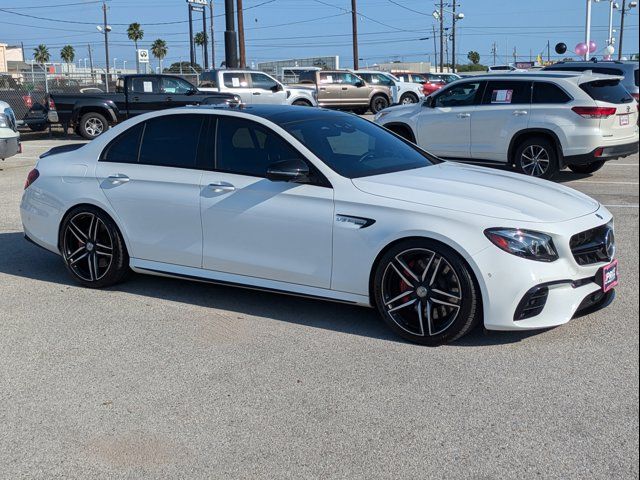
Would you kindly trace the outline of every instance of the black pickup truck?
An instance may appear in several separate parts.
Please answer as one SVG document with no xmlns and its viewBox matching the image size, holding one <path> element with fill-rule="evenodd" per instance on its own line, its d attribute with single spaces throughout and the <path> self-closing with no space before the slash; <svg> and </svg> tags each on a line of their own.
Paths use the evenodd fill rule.
<svg viewBox="0 0 640 480">
<path fill-rule="evenodd" d="M 93 139 L 108 130 L 111 126 L 137 115 L 153 111 L 190 105 L 213 104 L 240 104 L 240 99 L 237 95 L 221 93 L 201 92 L 189 82 L 180 77 L 168 75 L 130 75 L 121 77 L 117 80 L 115 93 L 92 93 L 66 94 L 50 93 L 48 103 L 49 109 L 48 116 L 50 123 L 61 123 L 65 129 L 71 127 L 80 135 L 87 139 Z"/>
<path fill-rule="evenodd" d="M 45 93 L 36 91 L 32 88 L 18 83 L 11 75 L 5 74 L 0 74 L 0 100 L 6 102 L 10 105 L 16 116 L 18 127 L 26 126 L 35 131 L 43 131 L 48 127 L 47 118 L 47 112 L 45 106 Z"/>
</svg>

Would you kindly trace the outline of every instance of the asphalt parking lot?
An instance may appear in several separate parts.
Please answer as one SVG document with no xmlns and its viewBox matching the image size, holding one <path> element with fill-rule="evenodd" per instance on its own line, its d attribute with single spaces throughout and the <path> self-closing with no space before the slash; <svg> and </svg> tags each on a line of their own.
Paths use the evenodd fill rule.
<svg viewBox="0 0 640 480">
<path fill-rule="evenodd" d="M 372 310 L 244 290 L 135 275 L 128 283 L 99 292 L 74 285 L 59 258 L 23 240 L 18 206 L 25 178 L 40 153 L 71 140 L 28 134 L 24 136 L 24 153 L 0 164 L 0 478 L 52 479 L 57 478 L 366 479 L 638 478 L 638 177 L 638 155 L 613 162 L 591 177 L 563 172 L 558 180 L 607 204 L 616 217 L 619 256 L 623 278 L 616 301 L 608 309 L 572 321 L 562 328 L 526 334 L 486 333 L 479 329 L 453 345 L 432 349 L 403 343 L 386 328 Z"/>
</svg>

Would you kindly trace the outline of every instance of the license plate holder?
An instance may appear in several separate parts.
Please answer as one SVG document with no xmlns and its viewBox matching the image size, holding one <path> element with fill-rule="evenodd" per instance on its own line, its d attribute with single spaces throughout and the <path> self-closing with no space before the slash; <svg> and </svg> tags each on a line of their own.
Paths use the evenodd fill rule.
<svg viewBox="0 0 640 480">
<path fill-rule="evenodd" d="M 620 126 L 628 126 L 630 123 L 630 119 L 628 114 L 624 114 L 619 116 L 619 122 Z"/>
<path fill-rule="evenodd" d="M 602 289 L 605 294 L 614 288 L 619 285 L 619 264 L 618 260 L 614 260 L 613 262 L 606 266 L 602 270 Z"/>
</svg>

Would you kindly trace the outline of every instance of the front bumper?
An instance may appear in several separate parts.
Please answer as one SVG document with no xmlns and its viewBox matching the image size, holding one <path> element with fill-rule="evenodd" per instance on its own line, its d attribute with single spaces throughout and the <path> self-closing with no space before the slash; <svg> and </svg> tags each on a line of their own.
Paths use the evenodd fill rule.
<svg viewBox="0 0 640 480">
<path fill-rule="evenodd" d="M 639 149 L 639 145 L 637 141 L 631 143 L 612 146 L 599 147 L 586 154 L 569 156 L 564 157 L 564 163 L 566 166 L 573 165 L 587 165 L 596 162 L 613 160 L 629 156 L 638 153 Z"/>
<path fill-rule="evenodd" d="M 20 152 L 20 146 L 19 135 L 6 138 L 0 138 L 0 159 L 3 160 L 10 157 L 14 156 Z"/>
<path fill-rule="evenodd" d="M 582 266 L 577 263 L 572 254 L 569 243 L 571 236 L 609 222 L 612 216 L 602 207 L 597 213 L 550 227 L 552 231 L 547 231 L 553 238 L 560 258 L 554 262 L 548 263 L 527 260 L 504 252 L 492 245 L 472 257 L 482 277 L 480 284 L 483 296 L 484 325 L 488 330 L 519 331 L 542 329 L 559 326 L 567 323 L 583 310 L 590 308 L 602 308 L 608 295 L 602 294 L 602 268 L 609 263 L 598 263 Z M 523 299 L 539 297 L 538 288 L 544 288 L 546 297 L 542 309 L 531 315 L 517 316 L 523 307 Z"/>
</svg>

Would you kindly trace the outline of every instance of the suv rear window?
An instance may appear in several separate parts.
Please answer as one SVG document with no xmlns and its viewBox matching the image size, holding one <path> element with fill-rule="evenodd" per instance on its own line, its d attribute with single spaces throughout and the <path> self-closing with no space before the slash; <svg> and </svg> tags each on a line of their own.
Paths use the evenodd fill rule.
<svg viewBox="0 0 640 480">
<path fill-rule="evenodd" d="M 619 80 L 600 80 L 581 84 L 580 88 L 588 94 L 593 100 L 616 104 L 623 104 L 633 102 L 633 98 L 624 87 Z"/>
</svg>

